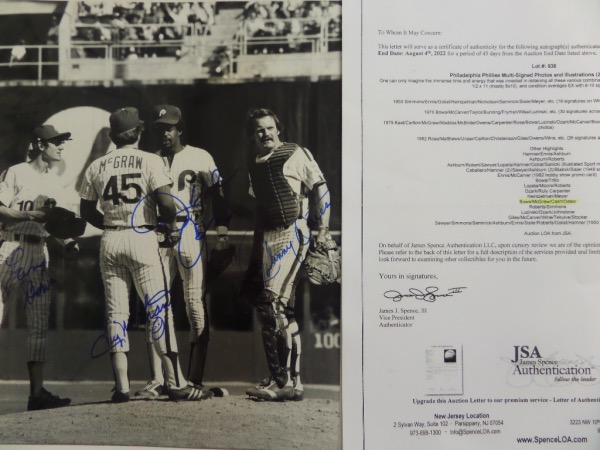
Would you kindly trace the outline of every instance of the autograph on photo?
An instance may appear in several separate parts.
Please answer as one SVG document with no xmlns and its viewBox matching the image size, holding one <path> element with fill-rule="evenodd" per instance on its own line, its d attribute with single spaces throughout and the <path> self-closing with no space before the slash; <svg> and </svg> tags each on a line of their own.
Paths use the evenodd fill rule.
<svg viewBox="0 0 600 450">
<path fill-rule="evenodd" d="M 153 310 L 147 312 L 147 320 L 152 320 L 151 332 L 153 340 L 158 340 L 164 335 L 165 329 L 165 321 L 164 317 L 161 317 L 161 313 L 168 314 L 168 310 L 171 306 L 171 295 L 170 290 L 161 290 L 151 298 L 146 294 L 144 302 L 144 306 L 148 311 L 148 306 L 151 306 L 166 298 L 166 302 L 158 305 Z"/>
<path fill-rule="evenodd" d="M 271 247 L 271 244 L 265 240 L 264 245 L 265 254 L 269 262 L 269 266 L 265 269 L 264 274 L 265 280 L 270 280 L 276 277 L 281 269 L 281 262 L 288 253 L 292 252 L 294 257 L 301 263 L 305 261 L 301 256 L 301 252 L 297 251 L 296 244 L 300 247 L 311 245 L 310 244 L 313 239 L 310 233 L 306 237 L 298 226 L 298 222 L 295 223 L 295 231 L 296 243 L 294 240 L 290 240 L 279 252 L 274 253 Z M 331 206 L 330 202 L 326 201 L 323 207 L 320 208 L 316 216 L 319 220 Z M 308 221 L 309 211 L 302 216 L 301 220 Z M 327 191 L 318 199 L 319 201 L 329 194 L 329 190 L 325 190 Z"/>
<path fill-rule="evenodd" d="M 110 341 L 107 333 L 100 335 L 93 344 L 89 355 L 93 358 L 97 358 L 109 352 L 112 348 L 123 347 L 126 341 L 127 337 L 127 325 L 126 321 L 121 322 L 113 321 L 113 324 L 119 325 L 122 331 L 122 335 L 117 333 Z M 102 350 L 100 343 L 106 343 L 106 348 Z M 100 350 L 96 347 L 100 347 Z"/>
<path fill-rule="evenodd" d="M 177 248 L 179 260 L 182 266 L 187 269 L 193 268 L 201 259 L 203 253 L 206 230 L 217 221 L 214 217 L 207 222 L 201 221 L 197 222 L 196 209 L 202 206 L 202 202 L 207 196 L 211 189 L 219 183 L 224 193 L 224 198 L 227 206 L 229 199 L 229 191 L 228 187 L 237 170 L 233 174 L 228 180 L 224 181 L 219 174 L 218 169 L 214 169 L 211 173 L 211 179 L 212 183 L 207 193 L 200 190 L 196 193 L 196 185 L 191 186 L 190 204 L 186 204 L 183 200 L 172 194 L 158 194 L 171 196 L 177 206 L 182 208 L 175 213 L 178 215 L 185 213 L 184 221 L 175 229 L 183 235 L 185 229 L 188 228 L 188 232 L 195 232 L 195 239 L 201 243 L 198 253 L 191 263 L 184 260 L 181 251 L 182 240 L 179 241 Z M 131 226 L 137 233 L 142 234 L 154 231 L 137 228 L 135 224 L 136 213 L 141 204 L 149 198 L 152 200 L 153 196 L 149 195 L 140 199 L 133 211 L 131 218 Z M 159 222 L 157 227 L 168 229 L 167 223 Z"/>
<path fill-rule="evenodd" d="M 154 340 L 160 339 L 165 334 L 165 319 L 164 315 L 168 313 L 168 310 L 171 306 L 171 294 L 170 290 L 162 290 L 151 297 L 146 293 L 144 303 L 144 308 L 148 311 L 146 315 L 148 321 L 151 321 L 151 333 Z M 114 348 L 123 347 L 127 338 L 127 321 L 119 322 L 113 320 L 113 324 L 121 326 L 121 333 L 114 336 L 110 339 L 107 332 L 101 335 L 94 341 L 90 352 L 90 356 L 95 359 L 109 352 Z M 154 309 L 148 309 L 149 306 L 157 305 Z M 166 298 L 166 303 L 162 300 Z"/>
<path fill-rule="evenodd" d="M 34 300 L 48 292 L 52 286 L 56 284 L 56 280 L 47 278 L 47 264 L 45 256 L 39 263 L 34 263 L 24 269 L 21 265 L 24 255 L 24 249 L 21 247 L 17 247 L 7 260 L 5 264 L 9 269 L 9 273 L 7 281 L 7 291 L 11 290 L 13 286 L 21 284 L 24 296 L 24 301 L 29 305 L 33 304 Z M 40 277 L 39 283 L 36 283 L 29 278 Z"/>
<path fill-rule="evenodd" d="M 430 286 L 423 289 L 412 288 L 408 289 L 408 293 L 402 293 L 396 290 L 389 290 L 383 293 L 384 297 L 390 299 L 395 302 L 399 302 L 404 298 L 414 298 L 418 300 L 429 302 L 434 302 L 441 297 L 451 297 L 461 293 L 468 287 L 453 287 L 444 292 L 437 287 L 434 286 Z"/>
</svg>

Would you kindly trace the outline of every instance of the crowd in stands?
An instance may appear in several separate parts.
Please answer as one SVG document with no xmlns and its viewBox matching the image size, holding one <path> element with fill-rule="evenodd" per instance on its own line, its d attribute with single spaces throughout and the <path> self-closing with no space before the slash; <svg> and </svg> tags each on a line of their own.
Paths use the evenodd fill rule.
<svg viewBox="0 0 600 450">
<path fill-rule="evenodd" d="M 171 23 L 179 25 L 184 25 L 196 23 L 207 26 L 214 24 L 215 0 L 211 1 L 189 2 L 109 2 L 111 3 L 82 1 L 78 3 L 78 18 L 81 23 L 93 23 L 97 21 L 119 26 L 142 24 L 164 24 Z"/>
<path fill-rule="evenodd" d="M 215 24 L 215 1 L 191 2 L 102 2 L 80 1 L 78 5 L 78 17 L 76 25 L 73 30 L 73 42 L 120 43 L 128 44 L 159 43 L 177 40 L 181 40 L 194 29 L 200 34 L 209 34 L 211 26 Z M 159 47 L 146 48 L 135 46 L 129 52 L 129 56 L 163 56 Z M 85 50 L 86 56 L 93 56 L 94 49 Z"/>
<path fill-rule="evenodd" d="M 114 2 L 78 1 L 78 17 L 72 32 L 73 43 L 124 44 L 124 49 L 115 57 L 128 58 L 180 55 L 182 51 L 181 41 L 192 33 L 208 35 L 215 24 L 218 4 L 215 0 L 199 2 Z M 308 1 L 296 0 L 273 1 L 269 0 L 252 0 L 240 5 L 238 34 L 231 39 L 244 39 L 248 42 L 247 53 L 281 53 L 315 51 L 314 45 L 318 38 L 327 35 L 326 51 L 341 50 L 341 1 L 319 0 Z M 90 46 L 79 48 L 82 57 L 104 56 L 104 50 Z"/>
<path fill-rule="evenodd" d="M 260 0 L 251 0 L 246 3 L 242 13 L 243 21 L 241 30 L 245 38 L 274 38 L 274 45 L 260 44 L 249 44 L 248 53 L 277 53 L 303 51 L 311 51 L 311 44 L 308 38 L 321 35 L 325 30 L 327 32 L 329 51 L 341 50 L 341 19 L 342 13 L 341 2 L 328 0 L 312 1 L 287 0 L 283 1 Z"/>
</svg>

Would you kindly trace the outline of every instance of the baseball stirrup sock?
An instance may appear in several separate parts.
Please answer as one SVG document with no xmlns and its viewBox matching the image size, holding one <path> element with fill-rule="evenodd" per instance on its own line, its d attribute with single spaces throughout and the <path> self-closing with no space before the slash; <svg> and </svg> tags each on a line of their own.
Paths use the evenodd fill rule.
<svg viewBox="0 0 600 450">
<path fill-rule="evenodd" d="M 206 361 L 208 346 L 208 333 L 203 332 L 196 343 L 191 343 L 190 357 L 190 361 L 188 373 L 188 380 L 197 385 L 202 385 Z"/>
<path fill-rule="evenodd" d="M 178 358 L 178 353 L 174 352 L 169 352 L 166 354 L 161 356 L 165 377 L 166 382 L 169 387 L 182 387 L 185 383 L 180 373 L 180 370 Z"/>
</svg>

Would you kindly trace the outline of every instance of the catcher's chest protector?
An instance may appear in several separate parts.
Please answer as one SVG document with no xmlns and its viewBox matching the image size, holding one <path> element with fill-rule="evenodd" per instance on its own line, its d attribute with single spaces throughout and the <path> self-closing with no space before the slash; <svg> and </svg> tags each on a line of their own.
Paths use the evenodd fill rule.
<svg viewBox="0 0 600 450">
<path fill-rule="evenodd" d="M 287 228 L 298 218 L 300 210 L 298 197 L 286 179 L 283 173 L 283 166 L 298 147 L 295 143 L 284 143 L 263 163 L 252 162 L 249 169 L 253 190 L 258 204 L 259 220 L 264 230 L 273 230 L 279 228 Z"/>
</svg>

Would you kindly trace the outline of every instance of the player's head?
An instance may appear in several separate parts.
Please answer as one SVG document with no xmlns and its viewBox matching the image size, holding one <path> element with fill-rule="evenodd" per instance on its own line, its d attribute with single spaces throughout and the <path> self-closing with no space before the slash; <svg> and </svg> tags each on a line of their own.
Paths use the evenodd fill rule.
<svg viewBox="0 0 600 450">
<path fill-rule="evenodd" d="M 43 125 L 34 129 L 33 134 L 33 138 L 30 150 L 28 154 L 29 159 L 34 160 L 41 156 L 45 162 L 61 161 L 61 153 L 64 148 L 63 144 L 65 141 L 70 140 L 71 134 L 70 132 L 58 132 L 53 125 Z"/>
<path fill-rule="evenodd" d="M 279 137 L 282 130 L 280 123 L 275 113 L 268 109 L 261 108 L 249 111 L 247 118 L 247 126 L 246 130 L 248 139 L 255 144 L 260 153 L 268 153 L 274 150 L 282 144 Z"/>
<path fill-rule="evenodd" d="M 181 146 L 182 122 L 182 116 L 181 111 L 178 107 L 171 105 L 159 105 L 153 109 L 152 118 L 153 116 L 153 129 L 162 151 L 172 151 Z"/>
<path fill-rule="evenodd" d="M 136 144 L 139 140 L 143 129 L 144 122 L 139 119 L 139 113 L 137 109 L 133 107 L 125 107 L 117 110 L 112 113 L 109 118 L 110 126 L 110 131 L 109 136 L 116 146 L 118 148 L 128 145 Z"/>
</svg>

